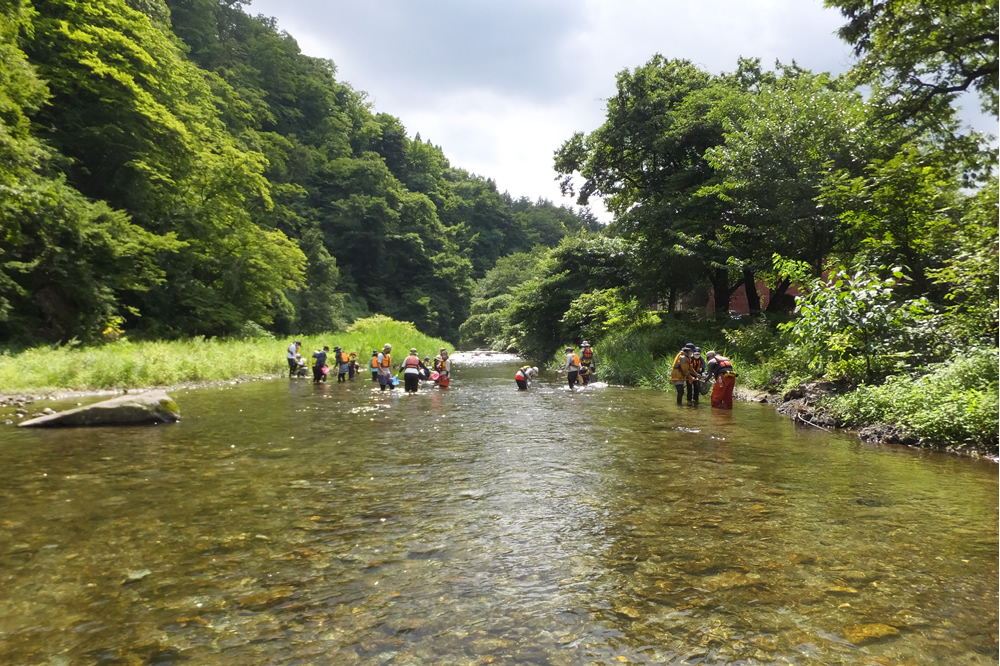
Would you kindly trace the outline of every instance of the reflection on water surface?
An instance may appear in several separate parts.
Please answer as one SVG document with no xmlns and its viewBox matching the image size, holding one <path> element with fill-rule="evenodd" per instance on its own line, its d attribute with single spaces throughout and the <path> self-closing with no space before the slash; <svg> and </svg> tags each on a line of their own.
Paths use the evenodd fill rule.
<svg viewBox="0 0 1000 666">
<path fill-rule="evenodd" d="M 997 664 L 997 476 L 995 466 L 946 456 L 864 447 L 850 437 L 798 429 L 762 405 L 739 404 L 733 414 L 673 404 L 672 395 L 610 387 L 569 394 L 553 373 L 524 393 L 514 389 L 514 360 L 465 357 L 449 390 L 380 393 L 367 381 L 316 387 L 306 380 L 279 380 L 172 393 L 185 417 L 179 425 L 142 428 L 46 431 L 1 430 L 0 461 L 0 664 L 328 663 L 443 664 L 503 663 Z"/>
</svg>

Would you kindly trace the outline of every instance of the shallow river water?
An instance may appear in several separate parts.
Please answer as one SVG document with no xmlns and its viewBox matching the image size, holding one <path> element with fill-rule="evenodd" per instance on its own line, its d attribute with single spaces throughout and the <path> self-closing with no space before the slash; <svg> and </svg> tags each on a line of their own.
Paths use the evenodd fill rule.
<svg viewBox="0 0 1000 666">
<path fill-rule="evenodd" d="M 738 402 L 733 413 L 675 404 L 671 394 L 601 386 L 570 394 L 556 375 L 543 376 L 528 392 L 515 391 L 513 359 L 459 357 L 450 389 L 380 393 L 368 381 L 314 386 L 307 380 L 275 380 L 172 392 L 184 421 L 170 426 L 33 431 L 0 426 L 0 664 L 908 664 L 996 664 L 998 660 L 998 486 L 996 465 L 956 457 L 863 445 L 853 437 L 797 427 L 765 406 Z"/>
</svg>

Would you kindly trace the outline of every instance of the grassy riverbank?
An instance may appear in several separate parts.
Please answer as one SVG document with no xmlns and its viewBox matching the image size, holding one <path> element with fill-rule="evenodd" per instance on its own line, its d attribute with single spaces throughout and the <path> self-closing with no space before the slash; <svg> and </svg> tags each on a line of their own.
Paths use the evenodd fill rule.
<svg viewBox="0 0 1000 666">
<path fill-rule="evenodd" d="M 286 349 L 293 339 L 278 339 L 266 336 L 238 339 L 196 339 L 168 341 L 120 341 L 92 347 L 73 345 L 36 347 L 15 354 L 5 353 L 0 356 L 0 390 L 7 393 L 64 390 L 83 391 L 168 386 L 287 374 Z M 442 346 L 452 351 L 452 346 L 445 341 L 422 334 L 410 323 L 395 321 L 387 317 L 376 316 L 356 322 L 345 331 L 294 337 L 304 343 L 301 352 L 305 357 L 326 344 L 332 349 L 337 344 L 348 352 L 356 352 L 362 369 L 367 366 L 373 349 L 381 350 L 386 341 L 394 346 L 395 360 L 401 362 L 411 347 L 416 347 L 422 356 L 434 356 Z"/>
<path fill-rule="evenodd" d="M 929 447 L 997 455 L 1000 405 L 998 356 L 996 348 L 973 348 L 954 354 L 953 358 L 904 371 L 882 371 L 877 382 L 868 379 L 860 362 L 816 366 L 809 355 L 782 336 L 769 321 L 760 320 L 701 317 L 678 317 L 608 335 L 594 346 L 601 381 L 670 391 L 671 364 L 678 350 L 689 341 L 701 347 L 704 353 L 712 349 L 732 358 L 739 375 L 737 386 L 771 394 L 775 403 L 798 395 L 803 384 L 820 385 L 822 397 L 805 407 L 822 412 L 827 423 L 858 429 L 868 426 L 883 426 L 888 440 Z"/>
</svg>

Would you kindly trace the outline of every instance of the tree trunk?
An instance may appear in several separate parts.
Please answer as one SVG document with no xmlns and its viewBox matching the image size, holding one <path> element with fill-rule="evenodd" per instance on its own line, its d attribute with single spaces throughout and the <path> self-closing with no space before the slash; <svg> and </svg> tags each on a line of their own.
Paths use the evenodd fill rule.
<svg viewBox="0 0 1000 666">
<path fill-rule="evenodd" d="M 767 312 L 776 312 L 779 307 L 778 303 L 780 302 L 790 285 L 790 281 L 787 279 L 783 279 L 778 285 L 776 289 L 771 290 L 768 305 L 766 309 Z"/>
<path fill-rule="evenodd" d="M 728 280 L 728 270 L 724 268 L 713 271 L 710 277 L 714 292 L 715 308 L 715 313 L 728 313 L 730 304 L 730 290 Z"/>
<path fill-rule="evenodd" d="M 744 287 L 747 297 L 749 310 L 751 314 L 761 313 L 761 306 L 759 294 L 756 287 L 753 271 L 749 269 L 744 269 L 743 274 Z"/>
<path fill-rule="evenodd" d="M 668 302 L 668 312 L 672 313 L 676 311 L 677 292 L 676 287 L 671 287 L 669 291 Z"/>
</svg>

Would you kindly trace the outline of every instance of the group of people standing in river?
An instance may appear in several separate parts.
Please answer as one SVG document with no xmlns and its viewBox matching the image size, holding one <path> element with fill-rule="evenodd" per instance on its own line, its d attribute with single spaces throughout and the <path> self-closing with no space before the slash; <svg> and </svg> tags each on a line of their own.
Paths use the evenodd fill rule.
<svg viewBox="0 0 1000 666">
<path fill-rule="evenodd" d="M 670 380 L 677 392 L 677 404 L 682 405 L 686 393 L 686 401 L 698 404 L 701 393 L 706 393 L 711 386 L 711 403 L 714 408 L 731 410 L 733 406 L 733 395 L 736 376 L 731 359 L 710 350 L 702 359 L 701 348 L 689 342 L 678 353 L 673 362 Z"/>
<path fill-rule="evenodd" d="M 566 374 L 569 387 L 572 392 L 578 384 L 585 386 L 596 377 L 596 364 L 592 347 L 585 339 L 581 344 L 581 349 L 578 355 L 572 346 L 568 346 L 565 350 L 566 356 L 565 363 L 559 371 Z"/>
<path fill-rule="evenodd" d="M 398 381 L 396 374 L 403 374 L 405 392 L 416 392 L 421 381 L 433 381 L 437 386 L 446 387 L 450 384 L 451 362 L 447 349 L 441 348 L 432 365 L 429 356 L 421 360 L 414 347 L 395 373 L 391 357 L 392 344 L 386 343 L 381 352 L 373 350 L 369 366 L 372 382 L 378 382 L 381 390 L 393 390 Z M 352 381 L 361 374 L 356 352 L 347 353 L 339 346 L 335 346 L 331 360 L 329 346 L 313 352 L 309 360 L 300 353 L 301 341 L 295 341 L 288 347 L 287 356 L 290 377 L 307 376 L 311 365 L 314 384 L 325 382 L 332 368 L 336 368 L 338 383 Z M 327 361 L 332 360 L 332 366 Z"/>
</svg>

